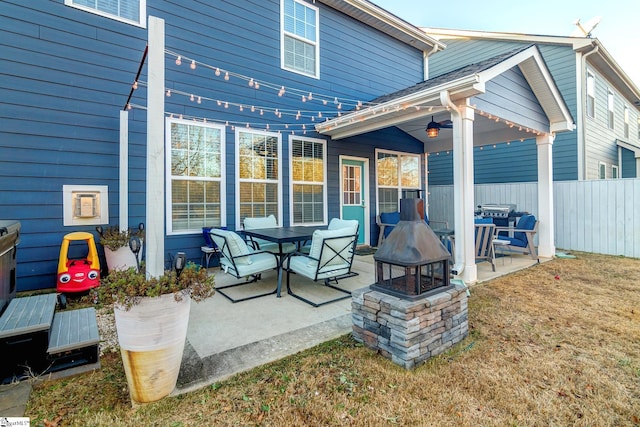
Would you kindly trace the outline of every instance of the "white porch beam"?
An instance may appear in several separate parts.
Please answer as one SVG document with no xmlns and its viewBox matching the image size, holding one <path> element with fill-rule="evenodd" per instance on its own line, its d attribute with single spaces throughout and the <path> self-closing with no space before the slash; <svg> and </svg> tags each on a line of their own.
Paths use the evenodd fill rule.
<svg viewBox="0 0 640 427">
<path fill-rule="evenodd" d="M 146 274 L 151 277 L 158 277 L 164 273 L 164 217 L 165 213 L 164 204 L 164 129 L 165 119 L 164 115 L 165 105 L 164 93 L 165 81 L 165 61 L 164 57 L 165 43 L 165 20 L 150 16 L 148 28 L 148 76 L 147 99 L 147 154 L 146 185 L 146 219 L 145 242 L 144 247 L 146 251 Z"/>
<path fill-rule="evenodd" d="M 538 163 L 538 218 L 539 222 L 538 231 L 538 255 L 547 258 L 552 258 L 555 254 L 556 249 L 554 239 L 554 219 L 553 168 L 552 151 L 554 136 L 550 134 L 548 135 L 542 135 L 536 138 Z"/>
</svg>

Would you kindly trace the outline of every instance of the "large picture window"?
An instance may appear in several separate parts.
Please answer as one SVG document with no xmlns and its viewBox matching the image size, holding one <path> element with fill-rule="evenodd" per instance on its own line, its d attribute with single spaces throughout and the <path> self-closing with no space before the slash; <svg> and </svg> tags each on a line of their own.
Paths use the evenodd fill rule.
<svg viewBox="0 0 640 427">
<path fill-rule="evenodd" d="M 167 149 L 167 225 L 169 234 L 199 233 L 204 226 L 217 227 L 225 225 L 223 221 L 226 203 L 224 190 L 224 146 L 225 130 L 224 126 L 212 124 L 196 124 L 190 121 L 167 119 L 167 135 L 166 139 Z"/>
<path fill-rule="evenodd" d="M 415 197 L 417 193 L 416 190 L 420 190 L 421 186 L 420 173 L 420 157 L 416 154 L 411 154 L 377 150 L 376 153 L 376 169 L 378 202 L 378 213 L 391 212 L 399 211 L 399 200 L 404 197 L 408 198 Z"/>
<path fill-rule="evenodd" d="M 305 2 L 298 0 L 281 0 L 281 44 L 282 68 L 313 77 L 319 78 L 319 14 L 317 8 Z"/>
<path fill-rule="evenodd" d="M 326 224 L 326 145 L 324 140 L 290 136 L 291 180 L 291 194 L 292 214 L 291 221 L 292 225 L 305 225 Z"/>
<path fill-rule="evenodd" d="M 146 27 L 146 0 L 65 0 L 66 5 L 74 7 L 124 22 Z"/>
<path fill-rule="evenodd" d="M 281 150 L 280 145 L 280 135 L 248 129 L 236 130 L 236 148 L 238 187 L 237 202 L 238 224 L 242 224 L 245 217 L 263 217 L 273 214 L 281 225 L 281 213 L 279 208 L 281 199 L 280 178 L 281 174 L 280 167 Z"/>
</svg>

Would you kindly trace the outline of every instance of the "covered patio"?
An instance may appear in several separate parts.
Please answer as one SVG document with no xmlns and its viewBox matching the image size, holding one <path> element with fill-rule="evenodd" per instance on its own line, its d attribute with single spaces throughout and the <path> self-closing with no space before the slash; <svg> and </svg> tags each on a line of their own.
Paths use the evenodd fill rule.
<svg viewBox="0 0 640 427">
<path fill-rule="evenodd" d="M 282 297 L 278 298 L 274 295 L 234 304 L 220 295 L 191 306 L 188 333 L 178 383 L 173 394 L 179 394 L 194 390 L 229 377 L 235 374 L 282 358 L 351 332 L 352 328 L 351 298 L 315 308 L 283 292 Z M 530 267 L 536 262 L 526 255 L 514 255 L 507 259 L 498 258 L 495 273 L 488 261 L 477 264 L 478 283 Z M 355 255 L 353 270 L 359 275 L 340 280 L 340 286 L 351 291 L 374 284 L 375 272 L 373 255 Z M 254 293 L 275 288 L 277 277 L 274 271 L 263 274 L 263 279 L 254 284 L 239 287 L 239 292 Z M 329 299 L 331 290 L 319 284 L 312 285 L 306 282 L 297 286 L 307 296 L 317 300 Z M 215 274 L 217 286 L 233 283 L 236 279 L 216 268 L 210 268 L 210 274 Z"/>
<path fill-rule="evenodd" d="M 339 140 L 393 126 L 423 142 L 425 154 L 452 149 L 454 186 L 455 272 L 468 284 L 480 281 L 474 254 L 474 170 L 473 147 L 535 138 L 537 147 L 538 191 L 538 256 L 550 259 L 555 254 L 553 212 L 553 170 L 552 149 L 555 133 L 574 130 L 573 120 L 536 46 L 532 45 L 451 72 L 371 101 L 369 107 L 354 111 L 316 125 L 317 132 Z M 430 121 L 451 124 L 435 133 L 435 137 L 428 137 L 425 131 Z"/>
</svg>

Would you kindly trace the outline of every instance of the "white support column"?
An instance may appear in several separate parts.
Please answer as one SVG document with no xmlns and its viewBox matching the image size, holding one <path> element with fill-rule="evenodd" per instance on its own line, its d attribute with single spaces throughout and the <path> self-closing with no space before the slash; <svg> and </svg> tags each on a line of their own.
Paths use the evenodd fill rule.
<svg viewBox="0 0 640 427">
<path fill-rule="evenodd" d="M 456 208 L 456 249 L 459 241 L 463 241 L 462 254 L 462 260 L 464 267 L 461 277 L 467 284 L 477 282 L 477 267 L 475 261 L 475 253 L 474 202 L 475 196 L 474 175 L 473 139 L 474 109 L 468 106 L 459 107 L 461 123 L 461 131 L 460 140 L 462 177 L 460 186 L 453 191 L 461 193 L 460 197 L 462 202 L 460 208 Z M 460 235 L 458 235 L 458 222 L 463 226 Z"/>
<path fill-rule="evenodd" d="M 165 42 L 165 35 L 164 20 L 154 17 L 149 17 L 148 34 L 148 71 L 147 104 L 147 158 L 146 181 L 146 218 L 145 241 L 144 247 L 146 251 L 146 274 L 151 277 L 158 277 L 164 273 L 164 228 L 165 207 L 164 190 L 165 179 L 164 166 L 164 129 L 165 119 L 164 115 L 165 103 L 164 95 L 165 79 L 165 62 L 164 58 Z"/>
<path fill-rule="evenodd" d="M 551 258 L 555 255 L 555 246 L 554 235 L 555 231 L 554 222 L 553 166 L 552 151 L 554 135 L 543 135 L 536 138 L 538 163 L 538 219 L 539 223 L 538 228 L 538 254 L 540 257 Z"/>
<path fill-rule="evenodd" d="M 120 131 L 119 138 L 120 142 L 119 171 L 119 224 L 120 230 L 128 230 L 128 146 L 128 127 L 129 113 L 125 110 L 120 111 L 120 112 Z"/>
</svg>

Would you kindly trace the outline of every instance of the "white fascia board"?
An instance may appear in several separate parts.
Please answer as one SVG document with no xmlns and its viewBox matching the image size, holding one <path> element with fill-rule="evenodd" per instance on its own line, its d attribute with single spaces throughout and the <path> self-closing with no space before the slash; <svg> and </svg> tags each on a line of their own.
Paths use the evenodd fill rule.
<svg viewBox="0 0 640 427">
<path fill-rule="evenodd" d="M 447 39 L 477 38 L 487 39 L 513 41 L 517 41 L 529 43 L 541 43 L 546 44 L 569 45 L 575 50 L 591 44 L 593 39 L 582 37 L 554 36 L 552 35 L 539 35 L 520 33 L 498 32 L 492 32 L 473 30 L 452 29 L 421 27 L 421 30 L 438 40 Z"/>
<path fill-rule="evenodd" d="M 539 49 L 535 46 L 531 46 L 491 68 L 479 73 L 480 80 L 484 83 L 514 67 L 519 66 L 546 114 L 557 131 L 573 130 L 573 121 L 568 109 L 540 53 Z M 540 81 L 544 81 L 544 85 L 535 84 Z M 554 101 L 550 106 L 548 100 Z"/>
<path fill-rule="evenodd" d="M 430 36 L 419 28 L 400 18 L 371 2 L 364 0 L 318 0 L 321 2 L 363 23 L 379 30 L 409 45 L 426 52 L 430 52 L 444 49 L 447 45 Z M 364 18 L 359 14 L 363 14 L 371 20 Z"/>
</svg>

